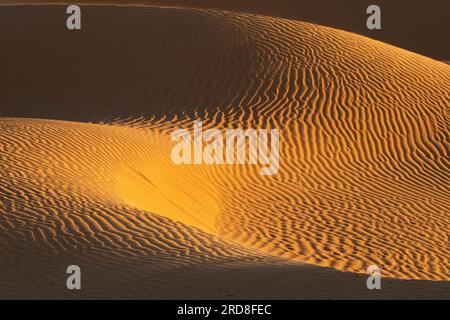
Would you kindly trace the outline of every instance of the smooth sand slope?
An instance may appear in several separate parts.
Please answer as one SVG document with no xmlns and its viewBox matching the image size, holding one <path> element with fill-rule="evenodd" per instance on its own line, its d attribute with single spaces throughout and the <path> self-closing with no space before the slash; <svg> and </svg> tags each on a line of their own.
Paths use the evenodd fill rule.
<svg viewBox="0 0 450 320">
<path fill-rule="evenodd" d="M 0 73 L 1 117 L 0 205 L 1 297 L 121 297 L 266 298 L 423 297 L 448 298 L 449 286 L 449 112 L 450 66 L 355 34 L 301 22 L 253 15 L 189 9 L 89 7 L 84 12 L 87 27 L 78 33 L 68 33 L 60 21 L 61 6 L 0 8 L 1 24 L 9 25 L 11 32 L 0 34 L 4 67 Z M 208 127 L 281 128 L 281 168 L 276 176 L 261 176 L 257 166 L 175 166 L 170 160 L 170 131 L 191 124 L 194 119 L 202 119 Z M 64 289 L 67 264 L 79 264 L 85 271 L 86 290 L 76 294 Z M 370 264 L 378 264 L 387 278 L 384 289 L 376 293 L 366 290 L 364 273 Z M 73 122 L 103 122 L 107 124 Z"/>
</svg>

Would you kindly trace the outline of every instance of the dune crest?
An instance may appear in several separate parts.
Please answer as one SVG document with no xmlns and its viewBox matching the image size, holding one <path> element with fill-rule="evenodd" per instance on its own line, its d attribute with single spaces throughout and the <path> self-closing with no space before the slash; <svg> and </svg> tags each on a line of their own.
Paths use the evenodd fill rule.
<svg viewBox="0 0 450 320">
<path fill-rule="evenodd" d="M 120 111 L 116 101 L 94 110 L 106 124 L 11 118 L 0 118 L 1 159 L 0 164 L 0 224 L 2 240 L 32 242 L 53 252 L 67 252 L 76 247 L 138 260 L 159 259 L 173 265 L 203 261 L 251 261 L 302 262 L 364 274 L 368 265 L 377 264 L 385 276 L 403 279 L 450 280 L 448 239 L 449 231 L 449 118 L 450 66 L 392 46 L 350 33 L 307 23 L 253 15 L 206 10 L 145 8 L 126 11 L 130 14 L 138 13 L 137 24 L 148 32 L 152 42 L 146 47 L 144 38 L 132 39 L 145 44 L 128 67 L 140 78 L 138 89 L 125 89 L 132 93 L 141 92 L 141 97 L 133 96 L 133 107 Z M 206 128 L 255 128 L 280 129 L 280 169 L 275 176 L 261 176 L 256 166 L 208 165 L 177 166 L 172 162 L 170 133 L 181 127 L 190 127 L 195 120 L 203 120 Z M 122 91 L 120 72 L 99 66 L 107 82 Z M 104 8 L 107 18 L 101 21 L 117 27 L 114 9 Z M 48 116 L 53 111 L 41 100 L 33 112 Z M 85 105 L 93 93 L 89 88 L 76 104 Z M 145 120 L 156 103 L 164 103 L 151 120 Z M 139 111 L 139 98 L 151 105 Z M 27 62 L 32 66 L 43 59 L 39 55 Z M 89 56 L 89 51 L 79 50 L 80 61 Z M 163 21 L 165 28 L 162 35 L 155 32 Z M 104 50 L 105 60 L 112 61 L 111 52 Z M 93 35 L 99 36 L 99 27 L 92 24 Z M 80 107 L 80 118 L 86 117 L 84 108 Z M 29 49 L 37 43 L 21 44 Z M 174 53 L 180 60 L 172 65 Z M 108 110 L 115 115 L 105 119 Z M 64 41 L 57 47 L 64 52 Z M 135 62 L 152 61 L 140 66 Z M 53 102 L 60 98 L 48 95 Z"/>
</svg>

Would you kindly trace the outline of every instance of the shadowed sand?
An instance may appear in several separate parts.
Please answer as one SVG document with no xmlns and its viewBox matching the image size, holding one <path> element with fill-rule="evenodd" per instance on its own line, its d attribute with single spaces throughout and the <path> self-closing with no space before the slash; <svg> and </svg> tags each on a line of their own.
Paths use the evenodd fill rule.
<svg viewBox="0 0 450 320">
<path fill-rule="evenodd" d="M 255 15 L 191 9 L 88 7 L 83 10 L 85 29 L 71 34 L 60 21 L 62 6 L 0 7 L 0 25 L 12 31 L 0 34 L 1 58 L 5 66 L 0 75 L 1 115 L 0 207 L 1 297 L 260 298 L 448 298 L 450 273 L 448 265 L 449 203 L 448 119 L 449 65 L 351 33 L 301 22 Z M 250 166 L 174 166 L 170 159 L 170 131 L 181 126 L 189 127 L 194 119 L 202 119 L 208 127 L 268 127 L 281 129 L 281 168 L 274 177 L 260 177 L 258 168 Z M 64 289 L 67 264 L 79 264 L 84 271 L 85 290 L 77 294 Z M 370 264 L 379 265 L 387 278 L 380 293 L 366 290 L 364 273 Z"/>
<path fill-rule="evenodd" d="M 164 6 L 194 8 L 228 10 L 236 12 L 253 13 L 290 19 L 305 21 L 348 31 L 366 36 L 415 52 L 440 60 L 449 59 L 450 55 L 450 47 L 448 13 L 450 9 L 450 2 L 443 0 L 424 1 L 420 0 L 379 0 L 375 2 L 371 0 L 347 0 L 343 2 L 332 0 L 261 0 L 255 1 L 235 0 L 86 0 L 80 0 L 77 4 L 103 4 Z M 369 30 L 366 26 L 366 10 L 368 6 L 375 4 L 380 6 L 382 14 L 382 30 Z M 73 4 L 67 0 L 22 0 L 18 1 L 10 0 L 0 0 L 0 4 L 15 3 L 64 3 Z"/>
</svg>

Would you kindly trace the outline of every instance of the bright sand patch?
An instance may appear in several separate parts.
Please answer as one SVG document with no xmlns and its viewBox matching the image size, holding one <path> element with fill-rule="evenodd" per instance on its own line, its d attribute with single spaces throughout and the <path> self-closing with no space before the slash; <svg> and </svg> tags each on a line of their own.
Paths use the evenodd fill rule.
<svg viewBox="0 0 450 320">
<path fill-rule="evenodd" d="M 60 102 L 72 95 L 78 108 L 72 109 L 66 118 L 100 119 L 109 113 L 109 119 L 157 115 L 153 120 L 102 125 L 61 121 L 3 118 L 0 122 L 1 160 L 0 211 L 2 250 L 12 262 L 17 252 L 32 257 L 32 247 L 37 252 L 68 254 L 78 252 L 71 260 L 95 253 L 100 266 L 103 256 L 120 261 L 127 259 L 162 270 L 194 264 L 278 265 L 303 262 L 364 274 L 368 265 L 378 264 L 386 276 L 403 279 L 449 280 L 448 257 L 449 212 L 448 107 L 450 66 L 394 47 L 349 33 L 305 23 L 259 16 L 198 10 L 89 8 L 101 21 L 89 25 L 94 39 L 101 36 L 100 26 L 116 27 L 118 10 L 127 10 L 137 30 L 145 30 L 147 37 L 133 38 L 136 58 L 124 66 L 121 56 L 129 47 L 108 48 L 92 58 L 81 37 L 76 42 L 80 47 L 69 71 L 74 71 L 69 94 L 59 95 L 42 86 L 57 84 L 59 77 L 58 61 L 38 53 L 29 60 L 25 54 L 29 49 L 42 48 L 43 28 L 29 30 L 37 42 L 18 42 L 1 36 L 5 45 L 4 58 L 16 64 L 24 78 L 13 77 L 7 68 L 2 77 L 18 96 L 2 93 L 5 105 L 2 115 L 31 113 L 64 118 L 64 106 L 53 111 L 48 102 Z M 261 176 L 257 166 L 175 166 L 170 159 L 172 143 L 168 134 L 175 128 L 191 125 L 196 107 L 200 118 L 216 128 L 235 127 L 281 128 L 280 170 L 276 176 Z M 47 92 L 50 96 L 27 108 L 22 90 Z M 124 100 L 88 107 L 108 93 L 111 87 L 119 90 Z M 83 80 L 88 66 L 76 62 L 88 62 L 93 66 L 101 60 L 92 79 Z M 53 53 L 68 55 L 63 37 Z M 52 30 L 56 19 L 50 18 L 45 28 Z M 49 81 L 34 83 L 37 73 Z M 125 103 L 128 96 L 132 101 L 129 109 Z M 134 75 L 124 80 L 124 73 Z M 99 71 L 104 82 L 98 82 Z M 84 94 L 71 95 L 78 90 Z"/>
</svg>

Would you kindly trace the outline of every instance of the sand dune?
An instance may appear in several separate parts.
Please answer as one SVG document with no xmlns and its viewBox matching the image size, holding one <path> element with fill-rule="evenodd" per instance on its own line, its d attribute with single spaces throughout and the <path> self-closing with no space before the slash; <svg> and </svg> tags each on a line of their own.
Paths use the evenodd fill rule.
<svg viewBox="0 0 450 320">
<path fill-rule="evenodd" d="M 450 55 L 449 37 L 447 32 L 448 26 L 448 12 L 450 8 L 448 0 L 423 1 L 419 0 L 379 0 L 375 2 L 368 0 L 347 0 L 343 3 L 333 0 L 263 0 L 253 1 L 231 0 L 79 0 L 77 4 L 105 4 L 155 6 L 192 8 L 226 10 L 241 13 L 253 13 L 289 19 L 294 19 L 337 28 L 366 36 L 415 52 L 440 60 L 449 59 Z M 382 12 L 382 30 L 367 30 L 365 23 L 367 6 L 374 4 L 380 5 Z M 0 4 L 35 3 L 73 3 L 67 0 L 0 0 Z"/>
<path fill-rule="evenodd" d="M 56 285 L 67 262 L 85 266 L 91 279 L 84 297 L 214 297 L 269 297 L 444 297 L 449 287 L 449 111 L 450 67 L 443 63 L 348 32 L 303 22 L 246 14 L 186 9 L 88 7 L 87 29 L 73 35 L 60 28 L 60 6 L 0 8 L 1 24 L 14 24 L 11 33 L 1 33 L 3 70 L 0 74 L 1 109 L 0 214 L 2 283 L 1 296 L 36 296 L 71 296 Z M 254 166 L 175 166 L 170 159 L 170 132 L 179 127 L 189 127 L 199 118 L 209 127 L 281 128 L 281 165 L 278 175 L 262 177 Z M 407 280 L 431 280 L 443 282 L 387 280 L 386 292 L 374 295 L 365 288 L 365 269 L 372 264 L 380 265 L 385 277 Z M 269 276 L 279 280 L 266 283 L 249 282 Z M 25 270 L 34 263 L 38 281 Z M 212 274 L 216 280 L 203 283 Z M 247 287 L 238 285 L 248 278 Z"/>
</svg>

